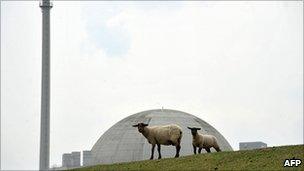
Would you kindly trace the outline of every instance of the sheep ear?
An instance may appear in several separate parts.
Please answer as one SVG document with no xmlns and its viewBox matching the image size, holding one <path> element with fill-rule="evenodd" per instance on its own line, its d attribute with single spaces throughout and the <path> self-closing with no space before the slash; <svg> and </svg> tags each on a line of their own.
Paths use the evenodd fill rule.
<svg viewBox="0 0 304 171">
<path fill-rule="evenodd" d="M 138 124 L 134 125 L 131 126 L 135 127 L 138 127 Z"/>
<path fill-rule="evenodd" d="M 144 123 L 143 126 L 147 126 L 149 125 Z"/>
<path fill-rule="evenodd" d="M 193 129 L 190 127 L 186 127 L 191 130 Z"/>
<path fill-rule="evenodd" d="M 196 128 L 197 130 L 201 130 L 201 128 Z"/>
</svg>

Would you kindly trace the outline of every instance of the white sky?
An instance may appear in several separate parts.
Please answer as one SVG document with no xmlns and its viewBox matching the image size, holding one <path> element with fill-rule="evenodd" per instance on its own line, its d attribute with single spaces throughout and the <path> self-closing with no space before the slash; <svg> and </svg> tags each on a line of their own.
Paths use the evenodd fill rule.
<svg viewBox="0 0 304 171">
<path fill-rule="evenodd" d="M 67 152 L 89 150 L 103 133 L 111 126 L 128 115 L 142 111 L 161 107 L 179 110 L 196 115 L 216 128 L 237 151 L 239 141 L 262 141 L 271 146 L 298 144 L 303 144 L 303 2 L 161 2 L 94 2 L 53 2 L 54 6 L 51 12 L 51 165 L 61 165 L 61 154 Z M 39 157 L 41 63 L 41 11 L 37 2 L 1 2 L 1 169 L 38 169 Z"/>
</svg>

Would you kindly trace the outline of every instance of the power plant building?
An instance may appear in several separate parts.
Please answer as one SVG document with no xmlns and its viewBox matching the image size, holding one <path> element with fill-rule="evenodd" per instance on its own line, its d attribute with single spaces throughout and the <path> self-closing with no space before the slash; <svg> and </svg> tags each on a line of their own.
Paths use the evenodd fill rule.
<svg viewBox="0 0 304 171">
<path fill-rule="evenodd" d="M 80 152 L 74 152 L 70 153 L 66 153 L 62 155 L 62 167 L 67 168 L 71 168 L 80 167 Z"/>
<path fill-rule="evenodd" d="M 72 161 L 72 167 L 80 167 L 80 152 L 73 152 L 71 153 Z"/>
<path fill-rule="evenodd" d="M 72 160 L 71 153 L 66 153 L 62 155 L 62 167 L 66 167 L 67 168 L 72 167 Z"/>
<path fill-rule="evenodd" d="M 262 148 L 266 148 L 267 146 L 267 144 L 263 142 L 258 141 L 256 142 L 240 142 L 239 145 L 239 149 L 242 150 L 249 150 Z"/>
<path fill-rule="evenodd" d="M 83 166 L 89 166 L 92 159 L 91 151 L 87 150 L 86 150 L 84 151 L 83 152 Z"/>
<path fill-rule="evenodd" d="M 164 109 L 158 109 L 156 110 L 149 110 L 134 114 L 125 118 L 118 122 L 110 128 L 100 137 L 91 150 L 92 159 L 90 165 L 105 164 L 146 160 L 150 158 L 151 150 L 151 146 L 143 135 L 138 132 L 137 128 L 131 126 L 140 122 L 146 123 L 152 126 L 155 125 L 176 124 L 182 127 L 183 135 L 181 142 L 180 156 L 193 155 L 192 136 L 187 126 L 194 127 L 199 127 L 203 129 L 198 132 L 205 134 L 210 134 L 215 136 L 218 140 L 219 145 L 222 151 L 232 151 L 232 148 L 228 142 L 216 129 L 206 122 L 195 116 L 181 111 Z M 175 154 L 175 146 L 165 146 L 163 144 L 161 148 L 162 158 L 172 158 Z M 215 151 L 212 147 L 211 152 Z M 202 152 L 206 152 L 204 149 Z M 155 153 L 157 153 L 157 149 Z"/>
</svg>

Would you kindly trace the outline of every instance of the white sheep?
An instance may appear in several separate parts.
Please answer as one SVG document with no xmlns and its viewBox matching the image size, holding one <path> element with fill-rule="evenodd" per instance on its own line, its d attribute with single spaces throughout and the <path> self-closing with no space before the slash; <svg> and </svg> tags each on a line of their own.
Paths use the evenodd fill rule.
<svg viewBox="0 0 304 171">
<path fill-rule="evenodd" d="M 152 160 L 154 156 L 154 149 L 156 144 L 158 148 L 158 152 L 159 156 L 158 159 L 161 159 L 161 151 L 160 153 L 161 148 L 160 145 L 172 145 L 176 147 L 176 153 L 175 157 L 179 157 L 179 152 L 181 148 L 180 143 L 181 143 L 182 133 L 182 128 L 177 125 L 173 124 L 161 126 L 148 126 L 148 124 L 143 123 L 139 123 L 135 125 L 132 126 L 134 127 L 138 127 L 138 131 L 143 134 L 151 145 L 152 145 L 151 154 L 150 160 Z"/>
<path fill-rule="evenodd" d="M 197 130 L 199 130 L 202 128 L 198 128 L 192 127 L 194 128 L 188 127 L 189 130 L 190 128 L 193 138 L 193 142 L 192 142 L 194 153 L 195 155 L 196 153 L 196 149 L 198 146 L 198 153 L 201 153 L 202 148 L 204 148 L 209 154 L 210 152 L 210 148 L 214 147 L 217 152 L 221 151 L 218 144 L 216 137 L 212 135 L 204 135 L 197 132 Z"/>
</svg>

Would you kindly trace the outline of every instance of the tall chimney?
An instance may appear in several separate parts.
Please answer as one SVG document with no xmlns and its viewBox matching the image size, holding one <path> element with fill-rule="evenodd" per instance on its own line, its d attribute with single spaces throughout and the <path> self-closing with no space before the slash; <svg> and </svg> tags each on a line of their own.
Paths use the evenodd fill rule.
<svg viewBox="0 0 304 171">
<path fill-rule="evenodd" d="M 42 76 L 41 99 L 41 114 L 40 137 L 40 155 L 39 170 L 48 170 L 49 168 L 49 161 L 50 153 L 49 155 L 50 147 L 50 10 L 52 7 L 52 5 L 49 0 L 42 0 L 40 3 L 40 7 L 42 10 Z"/>
</svg>

